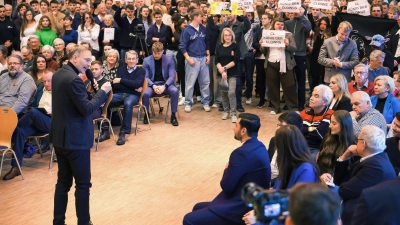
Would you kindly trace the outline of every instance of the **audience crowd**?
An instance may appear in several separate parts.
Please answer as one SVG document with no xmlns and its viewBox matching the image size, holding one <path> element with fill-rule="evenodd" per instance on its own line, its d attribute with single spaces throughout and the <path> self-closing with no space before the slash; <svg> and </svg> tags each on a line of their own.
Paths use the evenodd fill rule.
<svg viewBox="0 0 400 225">
<path fill-rule="evenodd" d="M 278 0 L 255 0 L 251 10 L 243 10 L 243 15 L 212 15 L 209 2 L 201 0 L 153 0 L 149 6 L 142 0 L 131 1 L 93 0 L 87 3 L 79 1 L 36 0 L 24 1 L 18 0 L 15 5 L 0 5 L 0 106 L 10 107 L 17 113 L 19 120 L 12 138 L 16 158 L 11 162 L 12 168 L 2 179 L 9 180 L 19 175 L 24 157 L 32 156 L 32 149 L 23 148 L 29 135 L 49 133 L 52 109 L 52 75 L 66 64 L 70 65 L 71 54 L 79 45 L 92 52 L 90 66 L 85 73 L 78 73 L 87 88 L 89 98 L 107 82 L 112 83 L 112 94 L 107 111 L 120 111 L 119 116 L 110 119 L 113 125 L 121 125 L 116 145 L 125 145 L 125 135 L 132 132 L 133 107 L 142 103 L 146 110 L 143 123 L 150 123 L 151 98 L 165 96 L 169 98 L 171 109 L 170 122 L 174 127 L 179 125 L 176 114 L 180 105 L 189 114 L 196 101 L 205 111 L 220 110 L 223 121 L 230 119 L 234 125 L 235 138 L 243 145 L 232 152 L 221 181 L 222 192 L 212 201 L 199 203 L 183 218 L 183 224 L 256 224 L 254 213 L 240 198 L 241 188 L 248 182 L 255 182 L 262 187 L 280 190 L 288 189 L 300 182 L 321 183 L 342 198 L 342 224 L 371 224 L 363 215 L 371 212 L 368 193 L 379 196 L 384 190 L 381 184 L 400 175 L 400 74 L 398 65 L 400 61 L 400 2 L 376 0 L 370 1 L 371 17 L 397 21 L 398 25 L 388 32 L 390 39 L 378 34 L 367 38 L 371 52 L 361 57 L 360 47 L 351 37 L 352 30 L 360 29 L 347 21 L 338 22 L 336 13 L 347 13 L 347 0 L 332 3 L 332 10 L 310 7 L 310 0 L 303 0 L 297 12 L 282 12 Z M 261 125 L 259 116 L 243 112 L 258 98 L 257 114 L 279 114 L 277 131 L 268 148 L 256 138 Z M 285 31 L 284 47 L 267 47 L 263 36 L 264 30 Z M 96 140 L 101 142 L 110 138 L 108 123 L 104 123 Z M 389 224 L 390 218 L 374 219 L 374 224 Z M 387 199 L 376 197 L 374 204 L 384 205 Z M 91 117 L 95 119 L 101 117 L 101 107 Z M 298 219 L 294 218 L 292 224 L 305 224 Z M 45 143 L 40 152 L 47 151 L 49 145 Z M 400 199 L 397 193 L 390 197 Z M 383 211 L 378 217 L 386 217 Z"/>
</svg>

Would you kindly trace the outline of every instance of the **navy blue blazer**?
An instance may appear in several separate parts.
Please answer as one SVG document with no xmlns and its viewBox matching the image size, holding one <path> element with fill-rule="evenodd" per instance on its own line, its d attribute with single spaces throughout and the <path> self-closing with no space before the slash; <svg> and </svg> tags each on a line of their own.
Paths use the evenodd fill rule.
<svg viewBox="0 0 400 225">
<path fill-rule="evenodd" d="M 371 187 L 384 181 L 392 179 L 396 177 L 394 169 L 390 162 L 387 153 L 383 152 L 366 159 L 361 162 L 359 160 L 350 166 L 350 170 L 348 170 L 349 162 L 350 160 L 336 163 L 334 178 L 334 183 L 339 186 L 338 193 L 343 200 L 342 207 L 343 205 L 342 218 L 343 225 L 347 225 L 351 224 L 351 220 L 358 201 L 364 189 Z"/>
<path fill-rule="evenodd" d="M 38 107 L 39 103 L 44 91 L 43 88 L 44 90 L 44 85 L 42 84 L 40 84 L 37 89 L 32 103 L 31 106 L 32 107 Z"/>
<path fill-rule="evenodd" d="M 53 143 L 54 147 L 63 149 L 74 150 L 89 150 L 93 146 L 94 136 L 94 131 L 93 122 L 91 116 L 93 112 L 99 109 L 102 104 L 106 102 L 107 98 L 107 94 L 102 90 L 98 90 L 95 96 L 90 101 L 87 93 L 86 88 L 82 80 L 74 69 L 68 63 L 54 73 L 52 80 L 52 119 L 50 131 L 50 143 Z"/>
<path fill-rule="evenodd" d="M 269 188 L 271 175 L 271 171 L 268 153 L 265 145 L 256 138 L 252 138 L 243 143 L 243 145 L 232 152 L 229 159 L 229 165 L 224 171 L 222 179 L 220 183 L 222 190 L 213 201 L 209 204 L 208 208 L 213 212 L 220 216 L 238 223 L 243 223 L 242 216 L 253 208 L 248 207 L 241 198 L 241 192 L 243 187 L 249 182 L 253 182 L 264 188 Z"/>
<path fill-rule="evenodd" d="M 175 86 L 175 65 L 174 61 L 171 57 L 166 55 L 162 55 L 162 72 L 165 82 L 168 86 L 172 86 L 171 85 Z M 152 87 L 154 79 L 155 73 L 155 64 L 154 57 L 155 56 L 151 55 L 144 59 L 142 67 L 146 72 L 146 78 L 148 81 L 148 85 Z"/>
<path fill-rule="evenodd" d="M 398 225 L 400 222 L 400 191 L 399 193 L 400 185 L 400 178 L 395 179 L 383 182 L 377 185 L 363 190 L 362 194 L 359 201 L 354 214 L 352 218 L 352 225 Z"/>
<path fill-rule="evenodd" d="M 383 113 L 382 113 L 386 120 L 387 124 L 391 124 L 394 118 L 395 118 L 395 114 L 398 112 L 400 112 L 400 100 L 390 93 L 389 93 L 386 100 L 384 107 Z M 378 96 L 376 95 L 372 96 L 371 97 L 371 103 L 373 108 L 375 108 L 378 100 Z"/>
</svg>

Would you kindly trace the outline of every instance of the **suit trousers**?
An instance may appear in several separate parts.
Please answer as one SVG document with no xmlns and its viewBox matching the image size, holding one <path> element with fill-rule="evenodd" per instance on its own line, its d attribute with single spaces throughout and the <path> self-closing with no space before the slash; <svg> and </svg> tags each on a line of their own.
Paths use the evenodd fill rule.
<svg viewBox="0 0 400 225">
<path fill-rule="evenodd" d="M 296 62 L 296 65 L 294 69 L 297 80 L 297 91 L 299 107 L 303 110 L 304 106 L 306 99 L 306 93 L 305 82 L 306 74 L 305 76 L 306 66 L 306 56 L 298 56 L 294 55 L 294 58 Z M 286 100 L 286 94 L 285 96 L 285 102 Z"/>
<path fill-rule="evenodd" d="M 268 82 L 267 84 L 268 88 L 268 97 L 270 101 L 275 112 L 281 112 L 280 103 L 280 85 L 282 85 L 283 92 L 285 96 L 285 101 L 290 111 L 298 111 L 298 103 L 297 98 L 295 76 L 294 78 L 293 70 L 289 70 L 287 69 L 286 73 L 280 73 L 280 63 L 278 62 L 272 63 L 274 62 L 269 62 L 266 70 L 266 74 Z"/>
<path fill-rule="evenodd" d="M 32 108 L 25 114 L 19 119 L 18 124 L 14 132 L 12 137 L 12 141 L 14 145 L 13 149 L 16 155 L 18 162 L 22 166 L 23 157 L 23 153 L 25 140 L 28 136 L 35 135 L 40 135 L 44 134 L 49 133 L 51 121 L 51 117 L 47 116 L 38 110 L 34 108 Z M 15 159 L 10 162 L 13 167 L 18 167 Z"/>
<path fill-rule="evenodd" d="M 148 87 L 144 93 L 143 96 L 143 103 L 147 110 L 149 110 L 150 98 L 154 96 L 157 97 L 167 95 L 169 95 L 171 99 L 171 108 L 173 113 L 176 113 L 177 111 L 179 96 L 179 92 L 177 88 L 173 85 L 171 85 L 166 88 L 163 93 L 159 95 L 155 93 L 152 87 Z M 153 82 L 157 85 L 162 85 L 165 83 L 163 82 Z"/>
<path fill-rule="evenodd" d="M 130 134 L 131 132 L 132 121 L 133 111 L 133 106 L 137 105 L 139 100 L 139 96 L 133 94 L 125 93 L 115 93 L 109 105 L 109 108 L 119 107 L 123 104 L 123 114 L 122 112 L 123 118 L 122 125 L 120 131 L 126 134 Z"/>
<path fill-rule="evenodd" d="M 89 203 L 89 199 L 90 189 L 92 185 L 90 181 L 91 180 L 90 161 L 90 149 L 86 150 L 68 150 L 55 147 L 55 152 L 57 156 L 58 164 L 58 176 L 54 198 L 54 214 L 53 225 L 64 225 L 66 212 L 68 201 L 68 193 L 72 185 L 73 180 L 74 178 L 76 186 L 75 195 L 75 201 L 76 213 L 78 220 L 78 225 L 86 225 L 90 222 Z"/>
<path fill-rule="evenodd" d="M 256 73 L 256 88 L 258 95 L 259 93 L 260 99 L 259 106 L 263 106 L 265 103 L 266 84 L 266 75 L 264 65 L 265 59 L 255 59 Z"/>
<path fill-rule="evenodd" d="M 245 73 L 246 89 L 244 94 L 245 94 L 246 99 L 250 98 L 252 97 L 253 85 L 253 78 L 254 74 L 255 60 L 253 51 L 249 51 L 245 56 L 243 61 L 244 65 Z"/>
<path fill-rule="evenodd" d="M 222 217 L 214 213 L 209 209 L 208 208 L 208 204 L 209 206 L 210 202 L 200 202 L 195 205 L 191 213 L 186 214 L 183 220 L 183 225 L 208 225 L 212 224 L 219 225 L 238 225 L 235 222 Z M 239 223 L 242 224 L 244 223 Z"/>
</svg>

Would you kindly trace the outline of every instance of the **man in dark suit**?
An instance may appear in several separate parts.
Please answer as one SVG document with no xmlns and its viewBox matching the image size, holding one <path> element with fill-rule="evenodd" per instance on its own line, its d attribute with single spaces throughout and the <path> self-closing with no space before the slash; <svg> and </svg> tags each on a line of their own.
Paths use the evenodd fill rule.
<svg viewBox="0 0 400 225">
<path fill-rule="evenodd" d="M 260 126 L 260 118 L 256 115 L 248 113 L 241 113 L 233 129 L 235 139 L 241 142 L 243 145 L 236 149 L 231 153 L 229 161 L 224 171 L 222 179 L 220 183 L 222 190 L 212 202 L 202 202 L 195 205 L 192 212 L 185 215 L 183 222 L 184 225 L 207 225 L 211 224 L 226 225 L 230 225 L 243 224 L 242 218 L 245 213 L 251 210 L 241 198 L 241 190 L 248 182 L 253 182 L 264 188 L 268 188 L 271 175 L 271 169 L 269 163 L 269 159 L 267 150 L 263 143 L 257 139 L 258 133 Z"/>
<path fill-rule="evenodd" d="M 384 181 L 392 179 L 396 177 L 395 172 L 385 151 L 385 133 L 378 127 L 372 125 L 368 125 L 363 127 L 357 141 L 357 145 L 351 145 L 337 160 L 334 176 L 334 183 L 339 186 L 338 193 L 343 200 L 342 207 L 343 205 L 342 219 L 343 225 L 347 225 L 351 224 L 351 220 L 354 210 L 363 190 L 367 188 L 371 187 Z M 362 158 L 355 161 L 354 156 L 358 156 Z M 348 164 L 354 162 L 350 165 Z"/>
<path fill-rule="evenodd" d="M 90 170 L 90 149 L 93 145 L 94 135 L 94 129 L 91 114 L 107 101 L 107 93 L 112 89 L 109 83 L 103 84 L 94 97 L 89 101 L 85 86 L 78 74 L 85 73 L 88 68 L 92 57 L 91 52 L 81 45 L 77 47 L 69 53 L 69 62 L 54 74 L 52 85 L 52 120 L 50 132 L 50 143 L 53 143 L 58 161 L 58 178 L 54 198 L 54 216 L 53 225 L 64 225 L 66 211 L 68 200 L 68 193 L 72 185 L 73 178 L 75 179 L 76 187 L 75 195 L 76 211 L 78 221 L 78 225 L 84 225 L 91 224 L 89 210 L 89 192 L 91 175 Z"/>
<path fill-rule="evenodd" d="M 174 127 L 179 125 L 175 115 L 177 111 L 179 95 L 179 92 L 175 85 L 175 67 L 173 59 L 169 56 L 163 55 L 164 51 L 163 44 L 160 42 L 155 42 L 152 47 L 152 55 L 144 59 L 143 66 L 146 72 L 146 79 L 148 80 L 148 84 L 149 88 L 147 88 L 143 96 L 143 102 L 148 111 L 149 107 L 149 103 L 150 97 L 155 95 L 160 96 L 165 95 L 169 95 L 171 99 L 171 107 L 172 111 L 171 118 L 171 123 Z M 148 124 L 148 118 L 146 116 L 143 123 Z"/>
<path fill-rule="evenodd" d="M 395 225 L 399 224 L 400 218 L 400 191 L 399 193 L 400 185 L 400 177 L 392 180 L 386 181 L 377 185 L 363 190 L 362 194 L 359 201 L 354 214 L 352 218 L 352 225 Z"/>
</svg>

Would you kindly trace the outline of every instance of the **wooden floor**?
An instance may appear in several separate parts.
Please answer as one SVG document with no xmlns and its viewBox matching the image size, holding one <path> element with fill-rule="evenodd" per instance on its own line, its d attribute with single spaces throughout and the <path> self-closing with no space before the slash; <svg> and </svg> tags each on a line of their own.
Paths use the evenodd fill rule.
<svg viewBox="0 0 400 225">
<path fill-rule="evenodd" d="M 219 184 L 225 166 L 228 161 L 230 153 L 239 146 L 240 142 L 234 139 L 233 126 L 230 120 L 221 120 L 222 113 L 214 108 L 208 113 L 203 110 L 200 103 L 196 103 L 191 113 L 185 113 L 182 106 L 179 107 L 180 114 L 178 128 L 164 122 L 165 114 L 159 115 L 151 119 L 151 130 L 140 122 L 138 135 L 130 134 L 127 138 L 126 144 L 122 146 L 116 146 L 114 141 L 110 140 L 100 143 L 99 152 L 95 152 L 93 147 L 91 156 L 92 184 L 90 200 L 91 219 L 95 225 L 115 225 L 158 224 L 174 225 L 181 224 L 183 216 L 191 210 L 194 204 L 200 201 L 211 201 L 221 190 Z M 42 159 L 37 153 L 32 159 L 24 159 L 23 171 L 25 176 L 25 181 L 20 176 L 8 181 L 0 180 L 0 225 L 18 225 L 22 224 L 37 225 L 52 224 L 53 198 L 57 174 L 57 163 L 48 171 L 48 164 L 51 153 L 47 152 Z M 259 102 L 257 97 L 249 107 L 243 104 L 247 112 L 254 113 L 260 116 L 262 123 L 258 138 L 267 145 L 276 128 L 278 115 L 270 116 L 268 108 L 259 109 L 254 106 Z M 73 187 L 70 192 L 66 224 L 71 225 L 76 224 Z M 1 177 L 11 168 L 7 161 L 2 172 Z M 161 99 L 161 103 L 166 108 L 166 99 Z M 114 127 L 115 132 L 119 133 L 119 128 Z"/>
</svg>

